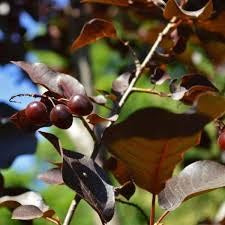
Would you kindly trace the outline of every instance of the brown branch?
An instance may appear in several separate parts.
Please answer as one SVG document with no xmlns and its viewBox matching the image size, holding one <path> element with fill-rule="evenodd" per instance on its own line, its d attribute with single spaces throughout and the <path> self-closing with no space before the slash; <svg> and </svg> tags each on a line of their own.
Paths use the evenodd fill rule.
<svg viewBox="0 0 225 225">
<path fill-rule="evenodd" d="M 157 39 L 150 50 L 148 54 L 142 63 L 137 69 L 133 78 L 130 83 L 128 88 L 122 97 L 118 104 L 119 109 L 121 109 L 127 99 L 132 91 L 132 89 L 136 83 L 140 76 L 143 71 L 147 65 L 148 62 L 150 61 L 154 54 L 157 48 L 161 42 L 164 36 L 167 35 L 170 30 L 171 29 L 177 24 L 175 23 L 177 18 L 175 17 L 174 16 L 164 29 L 161 33 L 160 32 Z"/>
<path fill-rule="evenodd" d="M 155 217 L 155 205 L 156 195 L 154 194 L 153 193 L 151 205 L 151 209 L 150 218 L 149 225 L 154 225 Z"/>
<path fill-rule="evenodd" d="M 171 97 L 171 94 L 169 94 L 162 92 L 153 91 L 153 89 L 149 89 L 141 88 L 133 87 L 131 91 L 133 92 L 146 93 L 160 96 L 161 97 Z"/>
<path fill-rule="evenodd" d="M 130 83 L 128 88 L 125 93 L 124 93 L 117 106 L 116 107 L 117 113 L 119 113 L 119 112 L 125 103 L 131 93 L 133 88 L 140 77 L 141 74 L 153 56 L 157 48 L 161 42 L 164 36 L 167 35 L 171 28 L 172 29 L 176 24 L 176 17 L 173 17 L 161 33 L 159 33 L 158 37 L 144 60 L 137 68 L 134 76 Z M 68 211 L 64 222 L 63 225 L 69 225 L 72 219 L 74 213 L 81 199 L 78 196 L 78 201 L 73 200 Z M 93 160 L 97 157 L 99 149 L 102 147 L 102 143 L 100 139 L 100 141 L 96 143 L 93 151 L 91 157 Z M 106 129 L 111 126 L 114 122 L 110 122 L 106 128 Z"/>
<path fill-rule="evenodd" d="M 155 225 L 159 225 L 163 220 L 170 212 L 171 211 L 165 211 L 160 217 L 158 220 L 155 224 Z"/>
</svg>

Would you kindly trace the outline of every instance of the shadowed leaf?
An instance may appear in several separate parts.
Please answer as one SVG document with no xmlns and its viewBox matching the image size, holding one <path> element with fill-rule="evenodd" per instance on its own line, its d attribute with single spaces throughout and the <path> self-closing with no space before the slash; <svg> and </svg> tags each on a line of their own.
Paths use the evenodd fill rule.
<svg viewBox="0 0 225 225">
<path fill-rule="evenodd" d="M 115 199 L 114 187 L 110 185 L 103 169 L 98 166 L 92 159 L 79 153 L 70 151 L 63 149 L 63 161 L 62 174 L 64 183 L 72 189 L 77 192 L 78 195 L 85 200 L 96 210 L 100 217 L 102 221 L 106 222 L 110 221 L 114 213 Z M 58 152 L 60 152 L 60 142 L 58 138 L 54 135 L 43 132 L 39 132 L 51 142 Z"/>
<path fill-rule="evenodd" d="M 22 61 L 18 61 L 16 62 L 12 61 L 12 63 L 13 63 L 20 67 L 25 71 L 27 72 L 30 78 L 33 82 L 41 85 L 45 87 L 49 90 L 64 97 L 69 98 L 74 95 L 85 95 L 85 90 L 82 84 L 77 80 L 71 76 L 67 74 L 56 72 L 50 69 L 49 67 L 42 63 L 29 63 Z"/>
<path fill-rule="evenodd" d="M 198 100 L 195 104 L 195 109 L 182 114 L 177 114 L 158 108 L 148 108 L 137 111 L 130 116 L 124 121 L 109 128 L 105 132 L 103 139 L 110 152 L 124 162 L 130 171 L 131 176 L 136 184 L 145 189 L 156 194 L 160 192 L 163 188 L 166 180 L 171 177 L 174 167 L 182 158 L 182 154 L 190 148 L 198 144 L 200 140 L 201 131 L 206 124 L 212 120 L 221 116 L 225 113 L 225 98 L 211 93 L 207 93 L 200 96 Z"/>
<path fill-rule="evenodd" d="M 109 37 L 114 38 L 117 36 L 116 31 L 114 25 L 110 22 L 102 19 L 98 19 L 96 18 L 85 24 L 79 36 L 73 43 L 71 47 L 72 52 L 73 51 L 85 46 L 98 40 L 102 38 Z"/>
<path fill-rule="evenodd" d="M 104 159 L 103 165 L 104 169 L 109 171 L 112 172 L 116 179 L 122 184 L 129 182 L 131 179 L 131 175 L 129 171 L 129 170 L 125 164 L 125 163 L 120 160 L 115 158 L 116 157 L 111 156 L 109 159 L 105 160 Z"/>
<path fill-rule="evenodd" d="M 225 186 L 225 166 L 213 161 L 205 160 L 203 161 L 198 161 L 190 165 L 183 169 L 179 175 L 172 178 L 166 182 L 165 188 L 159 194 L 159 205 L 164 209 L 171 211 L 177 208 L 185 199 L 190 198 L 205 191 L 207 191 L 221 187 Z"/>
<path fill-rule="evenodd" d="M 196 11 L 189 11 L 185 10 L 180 6 L 178 4 L 176 0 L 168 0 L 168 1 L 164 10 L 164 16 L 166 19 L 170 19 L 175 16 L 182 19 L 197 19 L 204 20 L 208 19 L 211 15 L 213 11 L 213 4 L 212 0 L 209 0 L 205 6 L 204 6 L 200 9 Z"/>
<path fill-rule="evenodd" d="M 118 194 L 119 194 L 126 198 L 128 200 L 132 197 L 135 192 L 136 188 L 134 183 L 131 181 L 129 181 L 127 182 L 120 187 L 119 187 L 115 189 L 117 195 Z"/>
</svg>

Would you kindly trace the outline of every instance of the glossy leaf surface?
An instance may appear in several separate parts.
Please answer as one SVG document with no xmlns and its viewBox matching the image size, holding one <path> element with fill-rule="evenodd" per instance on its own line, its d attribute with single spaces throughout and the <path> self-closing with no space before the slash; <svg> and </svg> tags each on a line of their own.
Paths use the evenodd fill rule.
<svg viewBox="0 0 225 225">
<path fill-rule="evenodd" d="M 213 161 L 205 160 L 203 161 L 198 161 L 194 163 L 190 164 L 190 165 L 183 169 L 179 175 L 172 178 L 166 182 L 165 188 L 159 194 L 159 203 L 162 208 L 171 211 L 176 209 L 186 198 L 190 198 L 197 195 L 202 193 L 201 192 L 212 190 L 221 187 L 225 186 L 225 166 Z"/>
</svg>

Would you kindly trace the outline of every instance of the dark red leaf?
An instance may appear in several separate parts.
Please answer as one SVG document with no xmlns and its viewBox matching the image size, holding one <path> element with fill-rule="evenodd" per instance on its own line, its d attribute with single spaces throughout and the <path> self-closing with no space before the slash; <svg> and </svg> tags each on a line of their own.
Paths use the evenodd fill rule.
<svg viewBox="0 0 225 225">
<path fill-rule="evenodd" d="M 198 144 L 200 140 L 201 131 L 205 125 L 211 121 L 224 115 L 225 111 L 225 98 L 212 93 L 206 93 L 201 95 L 195 103 L 195 108 L 182 114 L 177 114 L 158 108 L 150 108 L 138 110 L 124 121 L 109 128 L 104 132 L 103 140 L 111 153 L 113 154 L 126 165 L 129 170 L 131 177 L 137 185 L 155 194 L 159 193 L 163 188 L 166 180 L 172 176 L 172 173 L 175 166 L 182 158 L 182 154 L 190 148 Z"/>
<path fill-rule="evenodd" d="M 91 114 L 87 116 L 87 120 L 89 124 L 90 123 L 94 125 L 101 123 L 115 122 L 117 120 L 118 116 L 117 114 L 112 116 L 108 118 L 105 118 L 101 116 L 94 113 L 95 114 Z"/>
<path fill-rule="evenodd" d="M 175 16 L 182 19 L 195 19 L 204 20 L 208 19 L 211 15 L 213 11 L 213 4 L 212 0 L 209 0 L 205 6 L 204 6 L 200 9 L 196 11 L 197 10 L 189 11 L 185 10 L 178 4 L 176 0 L 168 0 L 166 4 L 166 6 L 164 10 L 164 16 L 166 19 L 170 19 Z"/>
<path fill-rule="evenodd" d="M 72 52 L 73 51 L 85 46 L 98 40 L 102 38 L 109 37 L 113 38 L 117 37 L 116 31 L 114 26 L 111 22 L 101 19 L 95 18 L 85 24 L 79 36 L 73 43 L 71 47 Z"/>
</svg>

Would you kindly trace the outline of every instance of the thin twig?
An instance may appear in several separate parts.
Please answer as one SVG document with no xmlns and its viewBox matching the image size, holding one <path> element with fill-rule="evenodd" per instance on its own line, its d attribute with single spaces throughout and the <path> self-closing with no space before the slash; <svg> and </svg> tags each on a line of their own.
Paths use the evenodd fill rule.
<svg viewBox="0 0 225 225">
<path fill-rule="evenodd" d="M 134 92 L 147 93 L 160 96 L 161 97 L 171 97 L 171 94 L 166 93 L 162 92 L 158 92 L 153 90 L 154 89 L 149 89 L 141 88 L 133 87 L 131 91 Z"/>
<path fill-rule="evenodd" d="M 121 200 L 122 199 L 116 199 L 117 202 L 128 205 L 135 208 L 141 213 L 145 220 L 148 225 L 149 220 L 148 216 L 146 214 L 143 209 L 139 206 L 137 204 Z"/>
<path fill-rule="evenodd" d="M 131 53 L 132 57 L 133 57 L 136 68 L 136 70 L 139 66 L 140 68 L 140 62 L 135 51 L 134 50 L 130 45 L 128 41 L 126 41 L 126 42 L 119 38 L 118 39 L 124 46 L 128 48 L 128 49 Z"/>
<path fill-rule="evenodd" d="M 158 220 L 155 224 L 155 225 L 159 225 L 163 220 L 170 212 L 171 211 L 165 211 L 160 217 Z"/>
<path fill-rule="evenodd" d="M 157 39 L 150 50 L 148 54 L 142 63 L 137 69 L 135 73 L 135 75 L 131 81 L 128 88 L 122 97 L 118 104 L 118 107 L 120 110 L 129 96 L 132 90 L 132 89 L 136 83 L 144 69 L 149 61 L 150 61 L 154 54 L 157 48 L 165 35 L 174 27 L 176 19 L 178 18 L 174 17 L 171 20 L 164 29 L 161 33 L 160 32 Z"/>
<path fill-rule="evenodd" d="M 98 142 L 98 140 L 93 130 L 88 123 L 84 117 L 79 117 L 81 120 L 83 124 L 90 134 L 94 142 Z"/>
<path fill-rule="evenodd" d="M 150 225 L 154 225 L 155 217 L 155 200 L 156 196 L 154 193 L 152 197 L 151 207 L 150 222 L 149 223 Z"/>
<path fill-rule="evenodd" d="M 45 219 L 57 225 L 61 225 L 61 222 L 58 220 L 54 218 L 49 217 L 45 217 Z"/>
<path fill-rule="evenodd" d="M 135 75 L 131 81 L 128 88 L 120 100 L 116 108 L 118 112 L 118 114 L 124 104 L 131 93 L 134 86 L 138 80 L 141 74 L 147 65 L 147 64 L 151 59 L 160 43 L 165 35 L 175 26 L 176 17 L 173 17 L 161 33 L 159 33 L 158 37 L 154 44 L 150 50 L 148 54 L 142 63 L 138 66 L 136 70 Z M 69 225 L 71 221 L 76 208 L 77 208 L 78 203 L 79 205 L 80 198 L 79 201 L 75 201 L 73 200 L 68 211 L 64 222 L 63 225 Z M 101 139 L 99 142 L 95 143 L 95 146 L 93 151 L 91 157 L 93 160 L 97 157 L 99 149 L 103 146 L 102 145 Z M 112 121 L 113 122 L 109 122 L 107 127 L 106 128 L 106 129 L 111 126 L 114 122 Z"/>
<path fill-rule="evenodd" d="M 74 199 L 73 199 L 67 212 L 67 214 L 64 220 L 63 225 L 69 225 L 72 220 L 74 213 L 78 205 L 81 200 L 81 199 L 77 194 Z"/>
</svg>

